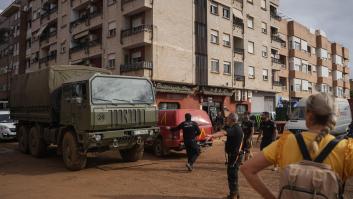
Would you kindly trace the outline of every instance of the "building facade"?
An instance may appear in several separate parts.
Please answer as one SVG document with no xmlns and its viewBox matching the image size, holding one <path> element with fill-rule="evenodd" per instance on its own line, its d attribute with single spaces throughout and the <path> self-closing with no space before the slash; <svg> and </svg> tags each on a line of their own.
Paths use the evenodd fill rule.
<svg viewBox="0 0 353 199">
<path fill-rule="evenodd" d="M 18 13 L 21 23 L 12 22 L 19 26 L 21 38 L 13 37 L 24 44 L 18 46 L 19 58 L 12 57 L 17 60 L 14 69 L 18 73 L 32 72 L 56 64 L 80 64 L 109 69 L 116 74 L 148 77 L 155 84 L 158 106 L 162 109 L 187 108 L 203 109 L 214 117 L 218 111 L 228 110 L 241 112 L 248 111 L 254 112 L 273 111 L 283 101 L 295 101 L 314 92 L 329 92 L 338 97 L 346 97 L 349 87 L 348 49 L 336 43 L 331 43 L 321 31 L 313 31 L 294 21 L 285 21 L 278 13 L 279 0 L 142 0 L 23 0 L 13 4 L 1 14 L 5 21 L 12 21 L 13 14 Z M 0 66 L 5 68 L 9 65 L 1 62 Z M 1 26 L 8 24 L 1 22 Z M 4 55 L 6 59 L 10 56 Z"/>
</svg>

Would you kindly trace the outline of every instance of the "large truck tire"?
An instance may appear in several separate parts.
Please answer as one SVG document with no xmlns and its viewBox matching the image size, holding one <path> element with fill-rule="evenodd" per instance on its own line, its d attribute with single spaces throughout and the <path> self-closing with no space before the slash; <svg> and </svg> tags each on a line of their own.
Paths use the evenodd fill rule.
<svg viewBox="0 0 353 199">
<path fill-rule="evenodd" d="M 125 162 L 135 162 L 143 158 L 144 150 L 144 143 L 142 142 L 141 144 L 137 144 L 133 147 L 129 149 L 120 150 L 120 154 L 122 158 Z"/>
<path fill-rule="evenodd" d="M 78 143 L 76 137 L 70 132 L 66 132 L 64 135 L 62 145 L 62 155 L 66 168 L 72 171 L 77 171 L 85 168 L 86 166 L 87 160 L 87 156 L 81 153 L 80 152 Z"/>
<path fill-rule="evenodd" d="M 45 142 L 40 133 L 40 128 L 36 126 L 34 126 L 30 129 L 29 136 L 29 149 L 32 156 L 39 158 L 43 157 L 46 153 L 47 151 L 47 147 L 45 143 Z"/>
<path fill-rule="evenodd" d="M 169 150 L 163 145 L 163 139 L 164 138 L 160 137 L 156 139 L 153 145 L 153 151 L 154 155 L 158 157 L 162 157 L 167 155 L 169 154 Z"/>
<path fill-rule="evenodd" d="M 29 151 L 29 140 L 28 131 L 26 127 L 24 126 L 20 126 L 18 131 L 17 133 L 17 137 L 19 150 L 23 153 L 27 154 Z"/>
</svg>

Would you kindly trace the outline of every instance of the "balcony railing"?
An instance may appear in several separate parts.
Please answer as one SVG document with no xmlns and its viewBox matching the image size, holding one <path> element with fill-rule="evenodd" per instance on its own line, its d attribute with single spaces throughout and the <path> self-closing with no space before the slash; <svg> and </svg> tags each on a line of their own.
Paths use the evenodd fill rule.
<svg viewBox="0 0 353 199">
<path fill-rule="evenodd" d="M 129 37 L 129 36 L 143 32 L 149 32 L 153 30 L 153 26 L 151 25 L 143 25 L 135 27 L 129 29 L 123 30 L 122 29 L 121 36 L 122 38 Z"/>
<path fill-rule="evenodd" d="M 97 11 L 93 13 L 89 13 L 85 15 L 84 15 L 77 19 L 71 22 L 70 25 L 72 27 L 74 27 L 82 23 L 86 22 L 86 21 L 102 14 L 102 12 L 101 11 Z"/>
<path fill-rule="evenodd" d="M 273 81 L 272 84 L 273 82 L 273 86 L 283 87 L 282 83 L 279 81 Z"/>
<path fill-rule="evenodd" d="M 55 51 L 53 51 L 49 53 L 49 55 L 39 59 L 39 63 L 47 63 L 48 61 L 56 59 L 57 55 L 57 52 Z"/>
<path fill-rule="evenodd" d="M 80 51 L 84 49 L 87 50 L 91 47 L 97 46 L 97 45 L 101 44 L 101 40 L 98 39 L 96 40 L 81 44 L 75 46 L 70 49 L 70 53 L 74 53 Z"/>
<path fill-rule="evenodd" d="M 286 43 L 280 36 L 276 35 L 272 35 L 271 37 L 272 41 L 274 41 L 280 43 L 282 47 L 286 47 Z"/>
<path fill-rule="evenodd" d="M 149 61 L 139 61 L 141 62 L 132 63 L 122 64 L 120 68 L 120 71 L 123 72 L 128 72 L 140 70 L 146 70 L 144 69 L 151 70 L 153 69 L 153 63 Z"/>
<path fill-rule="evenodd" d="M 238 54 L 242 54 L 243 56 L 244 52 L 244 49 L 240 48 L 234 48 L 234 53 Z"/>
<path fill-rule="evenodd" d="M 245 76 L 241 75 L 234 75 L 235 82 L 236 81 L 245 81 Z"/>
<path fill-rule="evenodd" d="M 272 12 L 270 14 L 271 18 L 276 19 L 274 20 L 281 21 L 282 19 L 282 17 L 277 14 L 278 13 Z"/>
<path fill-rule="evenodd" d="M 40 37 L 40 41 L 43 41 L 48 39 L 52 37 L 57 35 L 57 31 L 52 31 L 52 32 L 44 34 L 43 33 Z"/>
<path fill-rule="evenodd" d="M 44 18 L 48 16 L 53 13 L 57 12 L 58 10 L 57 6 L 56 8 L 55 6 L 54 8 L 46 10 L 41 16 L 41 18 Z"/>
</svg>

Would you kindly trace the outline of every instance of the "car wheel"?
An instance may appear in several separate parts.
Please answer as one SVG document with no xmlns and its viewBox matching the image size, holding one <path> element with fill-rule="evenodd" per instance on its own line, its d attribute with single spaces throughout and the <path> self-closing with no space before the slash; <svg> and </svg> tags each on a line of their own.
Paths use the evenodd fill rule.
<svg viewBox="0 0 353 199">
<path fill-rule="evenodd" d="M 130 149 L 120 150 L 120 154 L 122 158 L 125 162 L 135 162 L 143 158 L 144 150 L 144 143 L 142 142 L 141 144 L 137 144 L 133 147 Z"/>
<path fill-rule="evenodd" d="M 160 136 L 155 142 L 153 146 L 153 151 L 155 156 L 160 157 L 161 157 L 165 156 L 169 154 L 169 150 L 167 149 L 166 148 L 163 144 L 163 140 Z"/>
<path fill-rule="evenodd" d="M 76 137 L 74 137 L 73 133 L 69 132 L 65 132 L 62 144 L 62 154 L 63 160 L 67 169 L 74 171 L 76 171 L 86 168 L 87 158 L 86 154 L 82 154 L 79 149 L 79 146 Z"/>
</svg>

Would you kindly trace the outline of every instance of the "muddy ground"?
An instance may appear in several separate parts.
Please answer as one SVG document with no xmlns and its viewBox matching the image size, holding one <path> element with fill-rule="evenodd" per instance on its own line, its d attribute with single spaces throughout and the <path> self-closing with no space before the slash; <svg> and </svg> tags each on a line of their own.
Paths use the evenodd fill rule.
<svg viewBox="0 0 353 199">
<path fill-rule="evenodd" d="M 123 163 L 120 158 L 118 152 L 111 152 L 100 154 L 96 157 L 89 158 L 87 169 L 77 172 L 71 172 L 66 170 L 60 157 L 56 156 L 54 151 L 50 152 L 46 158 L 40 159 L 33 158 L 29 155 L 21 154 L 17 148 L 17 143 L 11 142 L 4 142 L 0 143 L 0 199 L 35 199 L 40 198 L 67 199 L 76 198 L 119 199 L 219 199 L 224 197 L 227 193 L 226 168 L 224 164 L 225 161 L 222 141 L 217 141 L 212 148 L 209 148 L 204 151 L 195 165 L 195 170 L 191 173 L 187 172 L 185 168 L 185 161 L 186 157 L 185 153 L 172 153 L 168 158 L 160 159 L 155 157 L 150 153 L 146 152 L 143 160 L 132 164 Z M 279 174 L 270 168 L 261 173 L 266 183 L 275 192 L 277 191 Z M 241 187 L 240 188 L 242 198 L 254 199 L 261 198 L 247 183 L 241 175 L 240 180 Z M 353 182 L 347 186 L 347 198 L 353 198 Z"/>
</svg>

